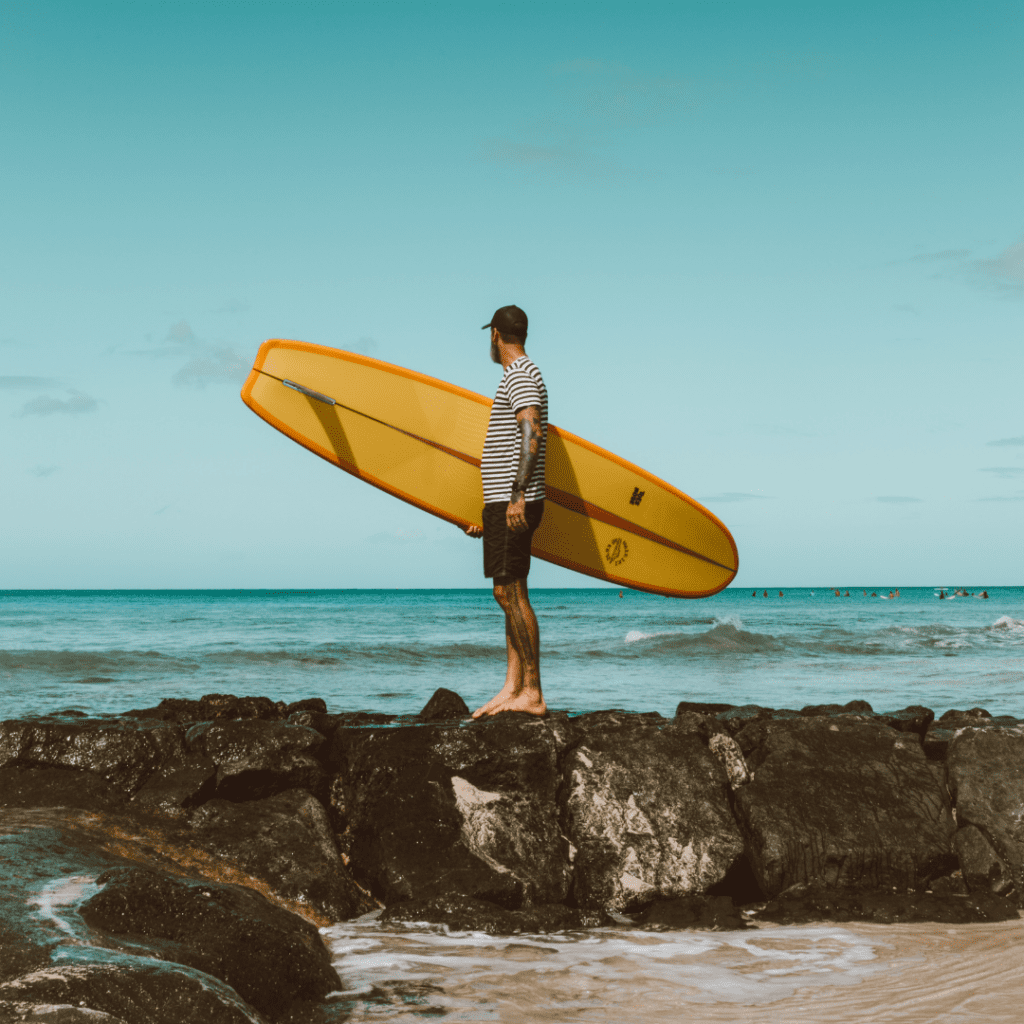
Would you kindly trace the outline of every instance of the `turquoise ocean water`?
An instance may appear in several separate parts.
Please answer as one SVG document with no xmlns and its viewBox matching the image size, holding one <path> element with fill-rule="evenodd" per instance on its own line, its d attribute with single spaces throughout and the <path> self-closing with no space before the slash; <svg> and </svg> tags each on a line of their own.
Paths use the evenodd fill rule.
<svg viewBox="0 0 1024 1024">
<path fill-rule="evenodd" d="M 504 678 L 503 618 L 488 589 L 472 590 L 222 591 L 0 591 L 0 714 L 3 718 L 75 708 L 92 714 L 150 706 L 165 697 L 226 693 L 263 695 L 286 701 L 321 695 L 331 709 L 416 713 L 439 685 L 457 690 L 472 707 L 492 696 Z M 867 699 L 879 711 L 918 703 L 942 710 L 983 706 L 993 713 L 1024 715 L 1024 588 L 989 588 L 989 600 L 967 596 L 939 601 L 936 588 L 901 588 L 900 597 L 888 600 L 889 587 L 849 588 L 849 598 L 820 587 L 759 591 L 730 589 L 712 598 L 691 602 L 614 589 L 537 589 L 531 593 L 541 627 L 543 684 L 549 707 L 577 712 L 613 707 L 671 715 L 680 699 L 798 708 L 813 703 Z"/>
</svg>

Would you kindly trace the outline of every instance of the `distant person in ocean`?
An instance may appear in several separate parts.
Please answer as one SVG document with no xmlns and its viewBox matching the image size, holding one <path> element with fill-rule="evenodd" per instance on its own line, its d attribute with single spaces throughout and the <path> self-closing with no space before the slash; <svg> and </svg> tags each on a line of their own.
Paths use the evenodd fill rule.
<svg viewBox="0 0 1024 1024">
<path fill-rule="evenodd" d="M 514 305 L 499 308 L 484 329 L 490 329 L 490 356 L 504 371 L 493 403 L 481 461 L 484 503 L 482 528 L 470 525 L 465 532 L 472 537 L 483 537 L 483 576 L 493 579 L 493 596 L 504 611 L 507 649 L 507 672 L 504 686 L 497 695 L 473 713 L 473 718 L 517 710 L 540 716 L 547 712 L 541 688 L 539 661 L 539 627 L 530 602 L 527 585 L 532 537 L 540 523 L 544 512 L 547 417 L 547 393 L 540 371 L 524 351 L 528 325 L 526 312 Z"/>
<path fill-rule="evenodd" d="M 768 598 L 768 594 L 767 590 L 764 590 L 763 593 L 763 598 Z"/>
<path fill-rule="evenodd" d="M 987 590 L 983 590 L 980 596 L 983 599 L 989 599 L 989 594 L 988 596 Z"/>
</svg>

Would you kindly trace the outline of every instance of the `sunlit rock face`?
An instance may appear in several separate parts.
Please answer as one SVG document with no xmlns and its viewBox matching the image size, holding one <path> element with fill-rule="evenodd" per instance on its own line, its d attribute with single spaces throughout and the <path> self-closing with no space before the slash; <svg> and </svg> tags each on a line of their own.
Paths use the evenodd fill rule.
<svg viewBox="0 0 1024 1024">
<path fill-rule="evenodd" d="M 573 873 L 572 896 L 576 905 L 626 911 L 637 909 L 655 900 L 703 893 L 721 882 L 745 850 L 742 835 L 730 809 L 729 776 L 700 733 L 669 728 L 656 719 L 603 711 L 575 720 L 581 737 L 563 759 L 560 810 L 565 833 L 572 847 Z"/>
</svg>

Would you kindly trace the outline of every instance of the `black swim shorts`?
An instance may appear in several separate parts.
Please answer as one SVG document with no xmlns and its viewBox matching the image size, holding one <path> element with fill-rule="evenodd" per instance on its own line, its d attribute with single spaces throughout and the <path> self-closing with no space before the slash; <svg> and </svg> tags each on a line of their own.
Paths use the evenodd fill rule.
<svg viewBox="0 0 1024 1024">
<path fill-rule="evenodd" d="M 526 578 L 530 567 L 530 554 L 532 538 L 543 517 L 544 501 L 540 500 L 525 503 L 525 516 L 529 527 L 518 535 L 508 530 L 506 518 L 508 502 L 485 503 L 483 510 L 483 544 L 484 576 L 494 578 L 496 584 L 506 584 L 512 580 Z"/>
</svg>

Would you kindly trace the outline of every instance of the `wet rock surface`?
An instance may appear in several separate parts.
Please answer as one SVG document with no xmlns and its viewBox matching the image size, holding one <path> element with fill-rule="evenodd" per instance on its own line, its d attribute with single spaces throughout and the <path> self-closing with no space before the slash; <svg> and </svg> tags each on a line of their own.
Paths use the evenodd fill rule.
<svg viewBox="0 0 1024 1024">
<path fill-rule="evenodd" d="M 802 924 L 823 921 L 842 923 L 858 921 L 888 924 L 920 922 L 959 924 L 1012 920 L 1019 916 L 1015 902 L 1011 899 L 991 894 L 956 895 L 922 891 L 918 892 L 866 890 L 851 888 L 831 888 L 801 885 L 791 888 L 755 911 L 753 921 L 780 924 Z"/>
<path fill-rule="evenodd" d="M 517 911 L 509 910 L 487 901 L 461 896 L 445 896 L 427 900 L 410 900 L 390 906 L 380 915 L 381 924 L 422 923 L 443 925 L 452 931 L 482 932 L 490 935 L 541 934 L 611 925 L 614 920 L 602 911 L 583 910 L 559 904 L 527 907 Z"/>
<path fill-rule="evenodd" d="M 639 924 L 649 930 L 661 931 L 674 930 L 740 930 L 749 927 L 740 909 L 734 906 L 732 898 L 728 896 L 684 896 L 651 904 L 637 919 Z"/>
<path fill-rule="evenodd" d="M 217 799 L 209 801 L 191 813 L 189 823 L 194 840 L 202 848 L 263 882 L 276 893 L 309 906 L 326 920 L 344 920 L 378 908 L 379 904 L 355 883 L 340 857 L 326 811 L 321 803 L 304 790 L 291 790 L 266 799 L 237 802 Z"/>
<path fill-rule="evenodd" d="M 79 911 L 87 924 L 109 935 L 127 939 L 150 948 L 160 958 L 197 969 L 228 984 L 247 1003 L 273 1018 L 297 1000 L 320 1000 L 342 985 L 316 927 L 267 901 L 263 896 L 243 887 L 190 880 L 142 868 L 120 868 L 106 872 L 96 881 L 105 887 L 82 904 Z"/>
</svg>

